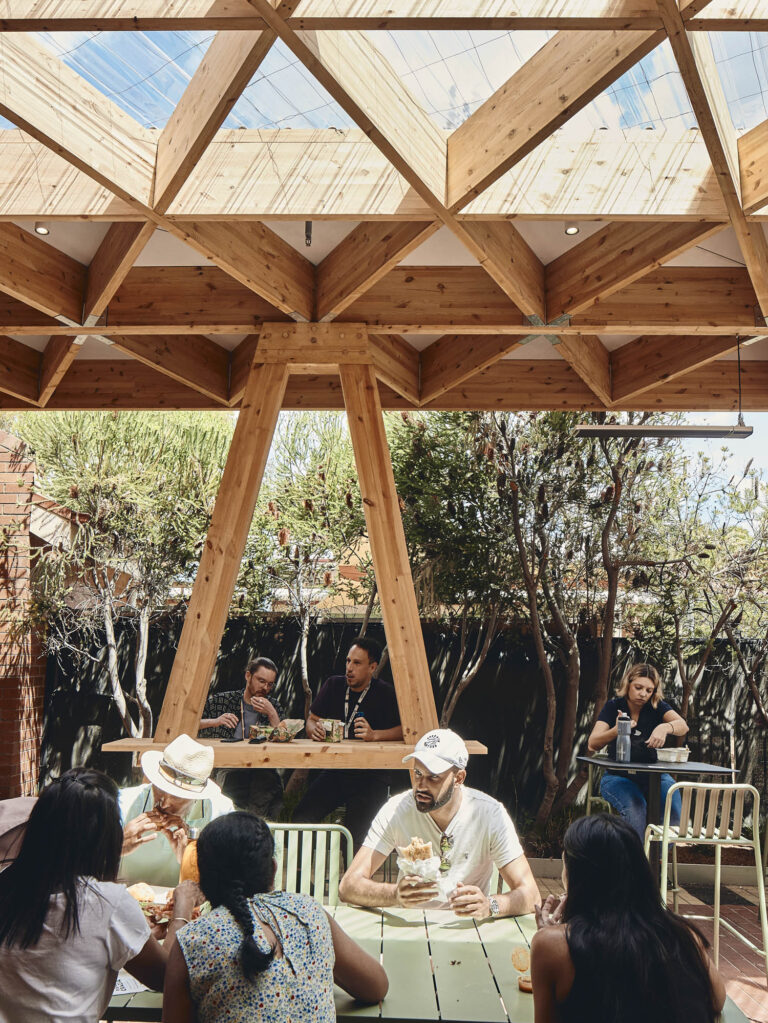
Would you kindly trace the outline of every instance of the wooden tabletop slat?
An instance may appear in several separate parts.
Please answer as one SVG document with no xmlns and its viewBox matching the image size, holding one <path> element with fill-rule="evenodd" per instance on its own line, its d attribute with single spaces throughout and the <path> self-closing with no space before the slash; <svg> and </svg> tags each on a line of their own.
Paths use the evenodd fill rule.
<svg viewBox="0 0 768 1023">
<path fill-rule="evenodd" d="M 507 1017 L 473 919 L 460 919 L 447 910 L 426 910 L 425 914 L 440 1013 L 442 1020 L 483 1021 L 506 1023 Z"/>
<path fill-rule="evenodd" d="M 383 965 L 390 982 L 389 991 L 382 1007 L 384 1018 L 392 1020 L 438 1020 L 439 1016 L 432 972 L 423 910 L 413 910 L 388 908 L 383 911 Z"/>
<path fill-rule="evenodd" d="M 529 928 L 521 929 L 520 921 L 532 920 L 535 932 L 535 918 L 531 917 L 524 918 L 508 918 L 478 922 L 478 932 L 509 1018 L 514 1023 L 532 1023 L 534 1011 L 532 994 L 520 991 L 518 984 L 519 973 L 512 964 L 512 954 L 515 948 L 528 947 L 532 934 Z M 530 975 L 530 970 L 526 971 Z"/>
</svg>

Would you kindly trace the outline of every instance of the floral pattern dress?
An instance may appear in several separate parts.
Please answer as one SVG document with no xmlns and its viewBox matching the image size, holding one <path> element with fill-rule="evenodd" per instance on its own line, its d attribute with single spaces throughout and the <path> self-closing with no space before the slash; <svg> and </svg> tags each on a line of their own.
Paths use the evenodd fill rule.
<svg viewBox="0 0 768 1023">
<path fill-rule="evenodd" d="M 238 957 L 244 933 L 229 911 L 221 906 L 178 931 L 177 938 L 188 968 L 191 996 L 199 1023 L 232 1023 L 236 1021 L 257 1020 L 267 1023 L 301 1023 L 334 1021 L 333 972 L 334 954 L 329 920 L 320 905 L 307 895 L 280 892 L 255 895 L 249 902 L 255 923 L 254 934 L 259 948 L 268 952 L 270 947 L 259 924 L 264 923 L 277 935 L 282 949 L 282 956 L 275 956 L 267 969 L 250 981 L 243 975 Z"/>
</svg>

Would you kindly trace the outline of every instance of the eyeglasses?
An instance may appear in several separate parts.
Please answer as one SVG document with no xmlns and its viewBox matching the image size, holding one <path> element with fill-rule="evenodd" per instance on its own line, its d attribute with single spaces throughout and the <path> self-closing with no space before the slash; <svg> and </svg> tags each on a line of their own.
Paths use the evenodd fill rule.
<svg viewBox="0 0 768 1023">
<path fill-rule="evenodd" d="M 443 874 L 448 872 L 450 868 L 450 858 L 452 855 L 454 844 L 454 836 L 445 834 L 441 834 L 439 846 L 441 858 L 439 868 L 439 872 Z"/>
</svg>

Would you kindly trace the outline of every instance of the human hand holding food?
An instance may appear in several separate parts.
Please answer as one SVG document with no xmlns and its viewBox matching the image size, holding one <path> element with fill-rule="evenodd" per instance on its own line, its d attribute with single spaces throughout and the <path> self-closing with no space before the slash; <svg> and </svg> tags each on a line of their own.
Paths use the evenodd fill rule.
<svg viewBox="0 0 768 1023">
<path fill-rule="evenodd" d="M 416 875 L 404 875 L 398 882 L 395 893 L 397 904 L 404 907 L 413 907 L 438 897 L 439 892 L 435 881 L 426 881 Z"/>
<path fill-rule="evenodd" d="M 146 812 L 127 822 L 123 830 L 122 855 L 128 855 L 145 842 L 155 839 L 159 831 L 158 824 Z"/>
<path fill-rule="evenodd" d="M 239 720 L 237 716 L 233 713 L 223 713 L 215 720 L 214 725 L 217 727 L 224 727 L 229 729 L 233 729 L 237 727 Z"/>
<path fill-rule="evenodd" d="M 459 881 L 449 896 L 449 907 L 457 916 L 484 919 L 491 916 L 490 902 L 488 898 L 480 888 L 474 885 L 465 884 Z"/>
<path fill-rule="evenodd" d="M 324 720 L 320 719 L 310 719 L 305 726 L 305 731 L 308 737 L 315 741 L 324 741 L 326 736 Z"/>
</svg>

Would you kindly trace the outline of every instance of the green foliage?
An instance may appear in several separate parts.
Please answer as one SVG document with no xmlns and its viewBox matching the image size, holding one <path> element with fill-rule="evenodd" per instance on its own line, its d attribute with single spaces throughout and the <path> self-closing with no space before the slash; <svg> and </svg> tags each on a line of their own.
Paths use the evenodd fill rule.
<svg viewBox="0 0 768 1023">
<path fill-rule="evenodd" d="M 41 548 L 34 567 L 34 599 L 26 622 L 47 629 L 48 649 L 54 652 L 64 647 L 84 655 L 90 637 L 122 617 L 134 620 L 143 609 L 145 617 L 164 610 L 174 584 L 192 577 L 213 506 L 233 427 L 232 414 L 117 412 L 39 412 L 19 414 L 7 425 L 35 451 L 38 492 L 78 514 L 69 535 L 51 548 Z"/>
</svg>

